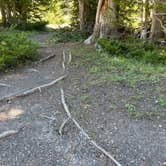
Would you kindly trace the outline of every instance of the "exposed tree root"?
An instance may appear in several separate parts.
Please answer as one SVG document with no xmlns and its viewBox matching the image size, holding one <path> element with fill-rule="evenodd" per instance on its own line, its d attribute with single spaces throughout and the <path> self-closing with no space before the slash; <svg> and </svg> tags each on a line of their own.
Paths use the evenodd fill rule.
<svg viewBox="0 0 166 166">
<path fill-rule="evenodd" d="M 61 101 L 65 111 L 67 113 L 68 117 L 61 126 L 60 132 L 62 133 L 63 128 L 66 123 L 68 120 L 69 119 L 71 119 L 76 126 L 81 132 L 88 140 L 91 144 L 92 144 L 99 150 L 113 161 L 117 166 L 121 166 L 121 164 L 108 152 L 103 148 L 96 143 L 96 142 L 92 140 L 89 136 L 80 125 L 74 118 L 71 114 L 69 110 L 68 105 L 66 103 L 65 98 L 64 91 L 65 90 L 61 89 Z"/>
<path fill-rule="evenodd" d="M 40 93 L 42 89 L 45 88 L 52 86 L 58 82 L 64 79 L 64 77 L 65 79 L 67 75 L 64 75 L 62 76 L 57 79 L 52 81 L 52 82 L 45 84 L 42 85 L 28 90 L 23 92 L 20 92 L 6 96 L 0 99 L 0 103 L 1 102 L 5 100 L 12 100 L 16 98 L 26 96 L 33 93 L 37 91 L 40 91 Z"/>
<path fill-rule="evenodd" d="M 54 54 L 52 55 L 51 55 L 41 59 L 39 62 L 43 62 L 42 63 L 51 59 L 55 57 L 57 55 Z"/>
<path fill-rule="evenodd" d="M 71 63 L 72 59 L 71 51 L 68 56 L 69 56 L 68 63 L 68 65 Z"/>
<path fill-rule="evenodd" d="M 65 51 L 63 51 L 63 58 L 62 65 L 63 71 L 64 73 L 66 69 L 65 65 L 66 57 Z"/>
<path fill-rule="evenodd" d="M 63 131 L 64 128 L 67 123 L 71 118 L 69 117 L 66 119 L 65 120 L 61 125 L 59 129 L 59 134 L 62 135 Z"/>
</svg>

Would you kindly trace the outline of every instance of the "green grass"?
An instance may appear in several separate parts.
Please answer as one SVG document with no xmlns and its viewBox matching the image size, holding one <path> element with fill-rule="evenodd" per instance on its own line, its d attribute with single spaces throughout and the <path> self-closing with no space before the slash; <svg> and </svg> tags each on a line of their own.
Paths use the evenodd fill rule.
<svg viewBox="0 0 166 166">
<path fill-rule="evenodd" d="M 6 30 L 4 30 L 0 32 L 0 71 L 7 70 L 5 69 L 10 69 L 19 65 L 30 61 L 34 61 L 38 59 L 37 50 L 39 47 L 40 46 L 36 43 L 31 41 L 28 37 L 26 33 L 22 32 Z"/>
<path fill-rule="evenodd" d="M 59 43 L 74 42 L 78 42 L 83 40 L 87 38 L 87 32 L 81 32 L 78 30 L 70 28 L 64 28 L 60 29 L 55 30 L 55 32 L 54 33 L 50 40 L 51 42 L 55 43 Z"/>
<path fill-rule="evenodd" d="M 132 93 L 128 94 L 128 96 L 121 96 L 126 104 L 124 104 L 124 109 L 131 118 L 138 119 L 152 119 L 156 117 L 159 118 L 163 118 L 166 112 L 165 110 L 166 102 L 164 86 L 160 86 L 160 84 L 166 76 L 166 66 L 160 64 L 156 64 L 146 63 L 142 61 L 131 58 L 132 59 L 120 56 L 116 57 L 111 56 L 107 53 L 100 53 L 96 51 L 90 46 L 85 47 L 79 46 L 81 47 L 76 47 L 72 50 L 73 60 L 72 64 L 76 69 L 80 68 L 86 70 L 87 74 L 89 75 L 86 86 L 89 88 L 93 86 L 100 86 L 105 87 L 105 85 L 120 86 L 118 85 L 122 84 L 126 86 L 125 90 L 132 90 Z M 81 97 L 83 101 L 89 100 L 89 96 L 86 95 Z M 146 101 L 149 106 L 141 107 L 141 104 L 145 104 Z M 116 110 L 118 110 L 118 106 L 117 104 Z M 145 90 L 141 89 L 145 87 Z M 116 92 L 120 94 L 122 92 Z M 116 98 L 116 99 L 118 103 L 118 98 Z M 111 98 L 111 103 L 113 102 Z"/>
<path fill-rule="evenodd" d="M 111 56 L 107 53 L 100 53 L 93 50 L 93 49 L 76 48 L 73 50 L 73 54 L 76 55 L 80 54 L 81 56 L 81 60 L 79 64 L 75 64 L 73 65 L 81 66 L 87 69 L 88 72 L 96 76 L 95 79 L 96 83 L 102 83 L 110 81 L 119 82 L 119 81 L 123 81 L 129 85 L 133 87 L 136 87 L 139 82 L 144 82 L 155 83 L 159 81 L 162 77 L 166 77 L 166 68 L 164 65 L 160 64 L 153 64 L 147 63 L 133 59 L 127 59 L 129 58 L 118 56 L 120 57 L 113 57 Z M 93 83 L 91 84 L 96 84 L 92 81 Z"/>
<path fill-rule="evenodd" d="M 165 47 L 160 47 L 149 41 L 144 40 L 140 39 L 135 39 L 131 37 L 128 38 L 119 40 L 111 39 L 113 40 L 111 40 L 107 38 L 102 38 L 98 40 L 98 44 L 103 48 L 103 50 L 110 54 L 110 56 L 118 57 L 119 56 L 128 58 L 132 59 L 131 58 L 143 61 L 149 63 L 158 64 L 156 63 L 166 64 L 166 51 Z"/>
</svg>

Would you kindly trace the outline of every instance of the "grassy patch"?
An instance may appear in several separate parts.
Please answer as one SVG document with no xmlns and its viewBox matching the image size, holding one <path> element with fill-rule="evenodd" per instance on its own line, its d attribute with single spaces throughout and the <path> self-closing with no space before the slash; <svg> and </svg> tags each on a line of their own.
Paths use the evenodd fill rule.
<svg viewBox="0 0 166 166">
<path fill-rule="evenodd" d="M 165 79 L 166 75 L 166 67 L 162 64 L 155 64 L 147 63 L 132 58 L 128 58 L 120 56 L 111 56 L 107 53 L 100 53 L 96 51 L 90 46 L 85 47 L 77 47 L 72 50 L 73 60 L 72 65 L 76 68 L 82 68 L 86 70 L 89 76 L 87 80 L 87 88 L 93 87 L 100 86 L 104 88 L 110 85 L 112 86 L 120 86 L 121 91 L 117 91 L 117 94 L 121 94 L 123 90 L 129 95 L 123 95 L 122 98 L 118 99 L 118 95 L 114 94 L 113 93 L 113 97 L 115 97 L 116 103 L 120 103 L 114 108 L 110 108 L 110 110 L 118 110 L 118 107 L 121 107 L 121 104 L 124 104 L 128 114 L 130 117 L 138 119 L 152 119 L 156 117 L 160 118 L 164 117 L 166 112 L 165 109 L 166 104 L 165 95 L 165 87 L 163 83 Z M 89 100 L 89 96 L 86 95 L 81 97 L 83 101 Z M 114 82 L 118 82 L 118 84 L 114 84 Z M 113 101 L 111 98 L 111 104 Z"/>
<path fill-rule="evenodd" d="M 142 118 L 149 119 L 154 119 L 152 118 L 156 117 L 160 118 L 164 116 L 164 111 L 162 111 L 156 108 L 154 110 L 148 111 L 143 111 L 137 110 L 137 107 L 139 107 L 132 104 L 126 104 L 125 107 L 127 110 L 129 116 L 136 119 L 144 119 Z"/>
<path fill-rule="evenodd" d="M 55 30 L 54 34 L 53 35 L 50 40 L 51 42 L 56 43 L 61 43 L 72 42 L 76 42 L 81 41 L 87 38 L 87 33 L 85 32 L 81 32 L 78 30 L 77 30 L 70 28 L 62 28 L 64 29 L 59 29 Z"/>
<path fill-rule="evenodd" d="M 0 54 L 1 52 L 0 59 L 0 71 L 15 67 L 28 61 L 33 61 L 37 59 L 38 58 L 37 54 L 38 44 L 33 42 L 29 39 L 28 38 L 26 34 L 22 32 L 8 31 L 4 31 L 0 32 Z"/>
<path fill-rule="evenodd" d="M 93 79 L 92 82 L 93 86 L 95 83 L 98 84 L 106 82 L 111 81 L 117 82 L 122 81 L 127 84 L 128 84 L 133 87 L 138 86 L 136 85 L 140 82 L 147 82 L 154 83 L 159 82 L 161 78 L 166 76 L 166 68 L 164 65 L 160 64 L 154 64 L 146 63 L 139 61 L 135 59 L 129 59 L 125 57 L 113 57 L 106 53 L 100 53 L 88 48 L 76 48 L 72 51 L 74 55 L 78 56 L 78 54 L 82 56 L 81 57 L 77 57 L 80 59 L 79 64 L 73 64 L 77 66 L 81 66 L 85 68 L 86 68 L 89 73 L 95 75 L 94 81 Z"/>
<path fill-rule="evenodd" d="M 16 26 L 16 29 L 26 31 L 45 31 L 46 29 L 46 25 L 49 23 L 44 21 L 40 21 L 38 22 L 31 22 L 23 24 L 21 24 Z"/>
<path fill-rule="evenodd" d="M 157 63 L 166 64 L 166 50 L 164 47 L 160 47 L 151 42 L 140 39 L 129 38 L 121 40 L 111 40 L 107 38 L 101 38 L 103 39 L 99 39 L 98 43 L 104 50 L 110 54 L 110 56 L 120 56 L 128 58 L 132 58 L 146 62 L 151 63 Z"/>
</svg>

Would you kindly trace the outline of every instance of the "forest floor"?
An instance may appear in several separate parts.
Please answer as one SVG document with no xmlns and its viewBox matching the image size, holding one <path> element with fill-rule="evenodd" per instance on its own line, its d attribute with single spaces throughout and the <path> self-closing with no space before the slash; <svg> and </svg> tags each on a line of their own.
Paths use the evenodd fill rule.
<svg viewBox="0 0 166 166">
<path fill-rule="evenodd" d="M 108 80 L 97 73 L 94 67 L 92 72 L 87 71 L 89 66 L 93 66 L 93 60 L 86 59 L 87 67 L 84 63 L 85 59 L 84 55 L 95 52 L 91 45 L 86 47 L 79 43 L 53 44 L 48 44 L 47 40 L 51 35 L 51 33 L 45 34 L 36 34 L 33 39 L 39 41 L 42 45 L 39 51 L 42 57 L 46 57 L 55 54 L 55 57 L 43 63 L 34 64 L 20 68 L 13 72 L 0 75 L 0 98 L 12 94 L 24 91 L 52 81 L 63 75 L 62 63 L 63 51 L 72 52 L 72 62 L 68 69 L 68 75 L 65 80 L 55 85 L 24 97 L 20 97 L 9 101 L 4 101 L 0 102 L 0 133 L 10 130 L 20 130 L 15 134 L 0 140 L 0 166 L 114 166 L 111 160 L 104 155 L 92 145 L 88 141 L 76 127 L 72 122 L 66 123 L 62 137 L 58 132 L 60 126 L 67 117 L 61 103 L 61 99 L 60 88 L 63 87 L 66 95 L 66 100 L 73 115 L 92 139 L 109 152 L 124 166 L 161 166 L 166 160 L 166 121 L 165 117 L 166 103 L 166 79 L 164 76 L 156 82 L 138 81 L 132 87 L 125 80 L 112 79 Z M 2 86 L 2 83 L 8 85 L 10 86 Z M 115 67 L 119 69 L 120 65 Z"/>
</svg>

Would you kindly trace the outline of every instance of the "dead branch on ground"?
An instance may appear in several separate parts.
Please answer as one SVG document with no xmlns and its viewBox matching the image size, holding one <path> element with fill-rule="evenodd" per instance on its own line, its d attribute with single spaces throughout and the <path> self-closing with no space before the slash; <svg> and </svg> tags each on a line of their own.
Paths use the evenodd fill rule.
<svg viewBox="0 0 166 166">
<path fill-rule="evenodd" d="M 18 133 L 20 131 L 14 130 L 8 130 L 10 131 L 6 131 L 0 134 L 0 139 L 1 139 L 14 135 Z"/>
<path fill-rule="evenodd" d="M 71 114 L 69 110 L 68 105 L 66 103 L 65 98 L 64 91 L 65 90 L 61 89 L 61 101 L 64 109 L 68 116 L 68 117 L 67 121 L 66 119 L 63 124 L 67 124 L 66 123 L 68 120 L 69 119 L 71 119 L 76 126 L 87 139 L 87 140 L 99 150 L 113 161 L 117 166 L 121 166 L 121 164 L 108 152 L 103 148 L 100 146 L 94 141 L 90 138 L 90 137 L 84 130 L 80 125 Z M 61 128 L 60 132 L 62 133 L 62 130 L 63 128 Z M 65 125 L 61 125 L 61 127 L 63 127 Z"/>
<path fill-rule="evenodd" d="M 38 86 L 34 88 L 27 90 L 23 92 L 20 92 L 6 96 L 0 99 L 0 103 L 1 102 L 5 100 L 9 100 L 9 101 L 14 99 L 17 98 L 26 96 L 33 93 L 37 91 L 40 91 L 40 93 L 42 89 L 47 88 L 51 86 L 52 86 L 65 78 L 66 78 L 67 75 L 64 75 L 60 77 L 59 78 L 48 83 L 44 84 L 40 86 Z"/>
</svg>

